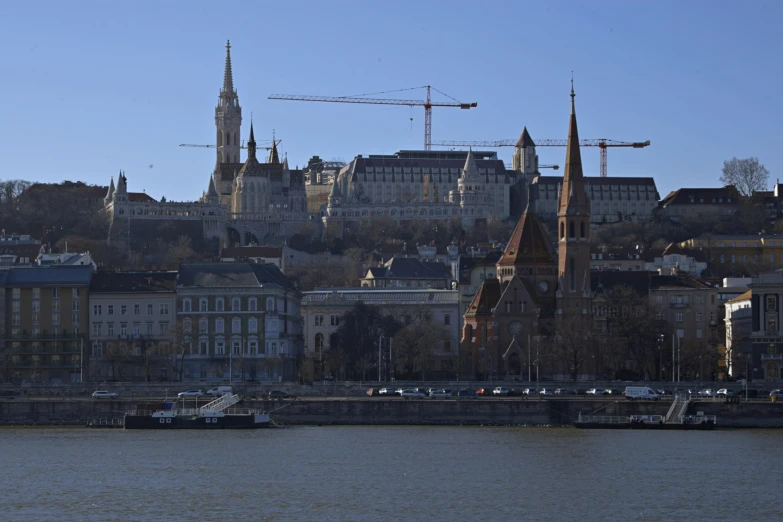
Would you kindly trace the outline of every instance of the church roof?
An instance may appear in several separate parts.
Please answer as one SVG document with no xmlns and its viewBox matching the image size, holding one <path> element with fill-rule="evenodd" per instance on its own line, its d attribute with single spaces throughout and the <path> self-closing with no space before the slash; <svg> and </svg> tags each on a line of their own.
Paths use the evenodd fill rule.
<svg viewBox="0 0 783 522">
<path fill-rule="evenodd" d="M 499 301 L 501 294 L 501 289 L 499 280 L 494 278 L 484 280 L 470 304 L 465 315 L 492 315 L 492 311 Z"/>
<path fill-rule="evenodd" d="M 479 173 L 475 159 L 471 148 L 468 153 L 463 168 L 463 177 L 466 179 L 474 178 L 478 177 Z"/>
<path fill-rule="evenodd" d="M 218 179 L 222 181 L 232 181 L 239 172 L 243 165 L 242 163 L 220 163 L 216 165 L 215 169 L 218 175 Z"/>
<path fill-rule="evenodd" d="M 518 148 L 535 147 L 535 144 L 532 139 L 528 132 L 526 127 L 524 127 L 519 139 L 516 144 L 517 149 Z"/>
<path fill-rule="evenodd" d="M 331 198 L 337 198 L 341 197 L 341 192 L 339 188 L 339 183 L 335 180 L 332 185 L 329 196 Z"/>
<path fill-rule="evenodd" d="M 505 266 L 521 264 L 555 264 L 555 253 L 549 238 L 541 223 L 534 212 L 526 211 L 519 220 L 499 261 L 497 266 Z"/>
<path fill-rule="evenodd" d="M 214 180 L 214 179 L 211 175 L 208 188 L 206 196 L 209 197 L 217 197 L 218 195 L 215 187 Z"/>
</svg>

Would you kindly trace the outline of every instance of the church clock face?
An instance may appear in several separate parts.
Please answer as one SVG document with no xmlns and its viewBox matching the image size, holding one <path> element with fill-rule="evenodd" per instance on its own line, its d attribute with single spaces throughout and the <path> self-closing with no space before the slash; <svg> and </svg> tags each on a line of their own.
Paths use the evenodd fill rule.
<svg viewBox="0 0 783 522">
<path fill-rule="evenodd" d="M 514 336 L 521 332 L 523 328 L 521 323 L 517 321 L 514 321 L 509 324 L 508 328 L 509 332 L 512 336 Z"/>
<path fill-rule="evenodd" d="M 548 289 L 548 283 L 543 281 L 539 283 L 539 291 L 542 293 L 546 293 Z"/>
</svg>

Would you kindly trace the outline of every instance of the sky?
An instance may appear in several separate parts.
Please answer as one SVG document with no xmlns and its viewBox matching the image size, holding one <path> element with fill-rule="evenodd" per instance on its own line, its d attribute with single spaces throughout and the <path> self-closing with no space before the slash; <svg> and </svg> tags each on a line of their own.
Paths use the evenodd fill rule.
<svg viewBox="0 0 783 522">
<path fill-rule="evenodd" d="M 676 188 L 718 186 L 724 160 L 757 156 L 775 179 L 783 172 L 780 56 L 783 49 L 779 32 L 783 2 L 673 1 L 640 2 L 408 0 L 384 1 L 199 1 L 67 2 L 45 1 L 0 3 L 0 179 L 24 179 L 41 182 L 80 181 L 104 186 L 123 169 L 130 189 L 177 201 L 197 199 L 206 188 L 215 162 L 215 149 L 178 147 L 180 143 L 209 144 L 215 143 L 214 110 L 222 84 L 226 40 L 231 40 L 234 82 L 243 111 L 242 137 L 246 140 L 252 111 L 256 140 L 272 140 L 273 130 L 292 167 L 304 165 L 311 156 L 347 161 L 357 156 L 423 148 L 424 108 L 268 100 L 275 93 L 341 96 L 390 91 L 428 84 L 463 102 L 478 102 L 476 109 L 433 108 L 432 140 L 496 140 L 517 138 L 525 125 L 534 139 L 566 139 L 573 72 L 580 137 L 652 142 L 646 149 L 617 148 L 608 150 L 608 176 L 647 176 L 655 178 L 661 196 Z M 538 147 L 540 164 L 564 164 L 565 148 Z M 582 148 L 585 175 L 599 175 L 599 149 Z M 378 95 L 387 98 L 424 99 L 424 90 Z M 510 164 L 513 148 L 500 148 L 499 157 Z M 434 101 L 449 100 L 435 93 Z"/>
</svg>

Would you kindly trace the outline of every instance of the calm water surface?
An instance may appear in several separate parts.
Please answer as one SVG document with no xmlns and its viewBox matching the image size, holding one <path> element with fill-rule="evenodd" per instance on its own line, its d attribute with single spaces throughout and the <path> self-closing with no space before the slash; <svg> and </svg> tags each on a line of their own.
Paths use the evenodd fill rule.
<svg viewBox="0 0 783 522">
<path fill-rule="evenodd" d="M 679 520 L 783 520 L 783 431 L 654 432 L 650 431 L 588 431 L 547 428 L 366 427 L 303 427 L 283 429 L 233 432 L 176 431 L 172 432 L 72 429 L 0 429 L 0 520 L 364 520 L 375 521 L 638 520 L 664 521 Z"/>
</svg>

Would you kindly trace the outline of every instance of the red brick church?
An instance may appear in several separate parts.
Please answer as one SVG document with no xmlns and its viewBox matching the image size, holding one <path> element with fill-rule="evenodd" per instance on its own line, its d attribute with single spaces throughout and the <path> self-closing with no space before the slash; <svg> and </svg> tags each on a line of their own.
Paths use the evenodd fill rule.
<svg viewBox="0 0 783 522">
<path fill-rule="evenodd" d="M 530 370 L 534 379 L 537 366 L 544 375 L 566 378 L 575 371 L 568 368 L 567 360 L 552 353 L 554 344 L 572 342 L 573 333 L 591 329 L 591 305 L 589 235 L 590 204 L 585 190 L 574 101 L 575 96 L 572 85 L 571 96 L 571 111 L 564 174 L 558 206 L 557 253 L 553 247 L 553 242 L 533 211 L 526 210 L 518 222 L 504 251 L 496 265 L 497 278 L 485 279 L 465 313 L 461 349 L 466 372 L 489 378 L 512 375 L 526 381 Z"/>
</svg>

